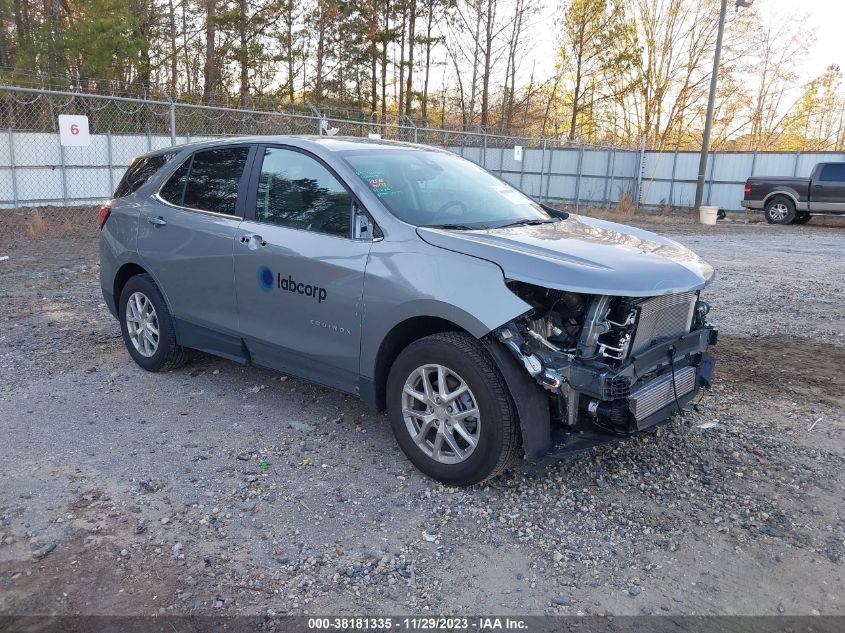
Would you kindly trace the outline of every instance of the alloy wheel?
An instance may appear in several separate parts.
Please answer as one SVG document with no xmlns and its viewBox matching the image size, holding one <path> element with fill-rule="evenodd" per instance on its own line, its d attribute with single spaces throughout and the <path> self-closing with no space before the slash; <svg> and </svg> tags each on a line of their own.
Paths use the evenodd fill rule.
<svg viewBox="0 0 845 633">
<path fill-rule="evenodd" d="M 129 298 L 127 302 L 125 318 L 129 337 L 135 349 L 144 357 L 151 357 L 156 353 L 159 343 L 159 323 L 157 313 L 150 299 L 143 292 L 134 292 Z"/>
<path fill-rule="evenodd" d="M 458 374 L 443 365 L 427 364 L 415 369 L 405 381 L 402 398 L 402 411 L 407 431 L 421 451 L 439 463 L 455 464 L 465 461 L 477 447 L 481 429 L 481 420 L 477 400 L 467 384 Z"/>
<path fill-rule="evenodd" d="M 777 202 L 771 206 L 769 210 L 769 214 L 772 220 L 779 221 L 783 221 L 787 216 L 789 211 L 785 203 Z"/>
</svg>

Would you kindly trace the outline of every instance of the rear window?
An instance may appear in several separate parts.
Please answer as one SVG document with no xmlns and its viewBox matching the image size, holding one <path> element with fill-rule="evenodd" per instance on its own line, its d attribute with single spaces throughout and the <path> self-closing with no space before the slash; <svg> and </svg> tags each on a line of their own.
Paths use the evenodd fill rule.
<svg viewBox="0 0 845 633">
<path fill-rule="evenodd" d="M 845 163 L 833 163 L 824 165 L 821 173 L 820 180 L 824 181 L 845 182 Z"/>
<path fill-rule="evenodd" d="M 172 153 L 136 158 L 125 173 L 118 186 L 114 194 L 113 198 L 121 198 L 129 195 L 135 192 L 143 185 L 163 166 L 175 155 Z"/>
<path fill-rule="evenodd" d="M 249 152 L 248 147 L 236 147 L 201 151 L 194 155 L 184 195 L 183 206 L 230 215 L 235 215 L 236 205 L 240 182 Z"/>
</svg>

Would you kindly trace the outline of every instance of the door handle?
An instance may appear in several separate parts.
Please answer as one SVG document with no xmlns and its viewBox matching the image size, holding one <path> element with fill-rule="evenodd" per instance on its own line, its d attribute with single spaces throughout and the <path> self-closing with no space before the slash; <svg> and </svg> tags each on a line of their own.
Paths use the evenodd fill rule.
<svg viewBox="0 0 845 633">
<path fill-rule="evenodd" d="M 158 226 L 164 226 L 168 223 L 160 216 L 156 217 L 148 217 L 148 222 L 153 225 Z"/>
<path fill-rule="evenodd" d="M 266 246 L 266 241 L 263 240 L 262 236 L 255 234 L 249 234 L 247 235 L 242 235 L 240 238 L 240 242 L 248 245 L 250 249 L 255 249 L 259 246 Z"/>
</svg>

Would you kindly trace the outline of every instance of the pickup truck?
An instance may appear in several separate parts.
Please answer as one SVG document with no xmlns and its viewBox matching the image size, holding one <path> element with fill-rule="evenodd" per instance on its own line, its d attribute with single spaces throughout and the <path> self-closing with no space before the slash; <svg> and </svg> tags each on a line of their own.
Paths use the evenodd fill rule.
<svg viewBox="0 0 845 633">
<path fill-rule="evenodd" d="M 805 223 L 814 215 L 845 214 L 845 162 L 826 162 L 816 164 L 809 178 L 781 177 L 751 177 L 746 182 L 742 206 L 748 209 L 762 209 L 767 222 L 771 224 Z"/>
</svg>

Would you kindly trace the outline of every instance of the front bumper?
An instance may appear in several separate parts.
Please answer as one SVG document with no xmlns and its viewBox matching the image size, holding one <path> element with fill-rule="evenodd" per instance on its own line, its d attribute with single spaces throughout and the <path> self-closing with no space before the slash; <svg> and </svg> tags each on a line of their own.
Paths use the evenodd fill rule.
<svg viewBox="0 0 845 633">
<path fill-rule="evenodd" d="M 612 400 L 628 397 L 640 387 L 646 379 L 656 379 L 655 373 L 665 374 L 674 362 L 676 372 L 690 365 L 697 365 L 696 356 L 705 352 L 709 345 L 715 344 L 717 337 L 717 331 L 710 327 L 705 327 L 676 338 L 657 344 L 631 356 L 624 365 L 614 371 L 602 366 L 595 366 L 585 363 L 563 363 L 556 365 L 550 362 L 550 366 L 564 378 L 568 386 L 577 392 L 599 400 Z"/>
<path fill-rule="evenodd" d="M 673 396 L 669 401 L 642 419 L 636 419 L 636 425 L 623 432 L 589 416 L 581 416 L 575 428 L 569 428 L 559 425 L 552 426 L 548 448 L 540 453 L 533 456 L 530 461 L 565 458 L 602 444 L 617 442 L 649 432 L 668 422 L 674 414 L 691 402 L 703 387 L 709 387 L 711 383 L 715 362 L 711 354 L 702 351 L 697 365 L 688 365 L 695 373 L 694 387 L 685 394 L 678 393 L 677 402 Z"/>
<path fill-rule="evenodd" d="M 531 417 L 526 416 L 519 398 L 515 397 L 522 426 L 523 442 L 526 459 L 531 462 L 543 462 L 547 459 L 557 459 L 581 452 L 600 444 L 617 441 L 649 431 L 666 422 L 693 399 L 702 387 L 710 387 L 716 361 L 706 350 L 717 341 L 717 330 L 707 325 L 682 336 L 656 344 L 629 358 L 622 366 L 614 370 L 602 365 L 559 357 L 556 364 L 554 356 L 545 359 L 547 367 L 563 379 L 560 387 L 543 392 L 534 384 L 534 398 L 551 398 L 551 415 L 546 419 L 535 413 L 542 407 L 535 404 Z M 564 402 L 576 409 L 560 414 Z M 519 397 L 526 397 L 524 389 Z"/>
</svg>

